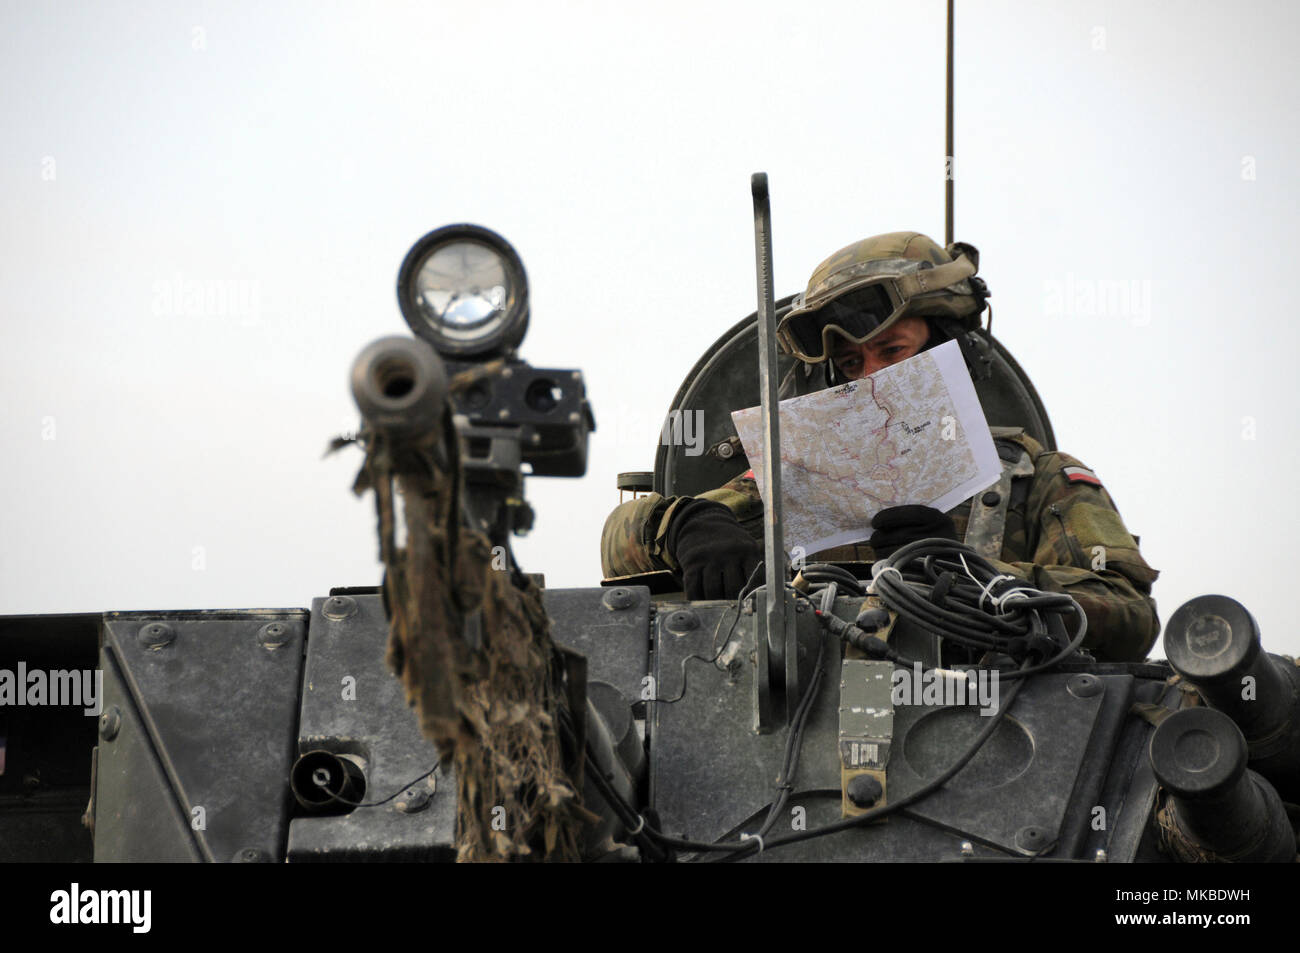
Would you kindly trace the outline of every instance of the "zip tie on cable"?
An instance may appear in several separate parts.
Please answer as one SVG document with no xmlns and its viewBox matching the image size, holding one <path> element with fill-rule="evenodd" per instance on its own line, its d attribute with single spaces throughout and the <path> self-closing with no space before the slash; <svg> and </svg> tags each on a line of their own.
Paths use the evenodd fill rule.
<svg viewBox="0 0 1300 953">
<path fill-rule="evenodd" d="M 628 831 L 628 836 L 635 836 L 641 833 L 645 826 L 645 819 L 643 815 L 638 814 L 638 824 L 635 829 Z"/>
<path fill-rule="evenodd" d="M 757 853 L 761 854 L 764 849 L 764 842 L 762 836 L 759 834 L 755 834 L 741 833 L 741 841 L 756 840 L 758 844 L 758 849 Z"/>
<path fill-rule="evenodd" d="M 1027 599 L 1031 597 L 1027 594 L 1036 590 L 1030 588 L 1017 586 L 1008 590 L 992 600 L 997 607 L 1000 614 L 1004 611 L 1001 604 L 1012 598 Z"/>
<path fill-rule="evenodd" d="M 992 589 L 1000 580 L 1015 580 L 1015 577 L 1005 574 L 1000 574 L 991 578 L 986 585 L 982 586 L 978 607 L 983 610 L 985 598 L 989 598 L 995 608 L 998 606 L 998 597 L 992 594 Z"/>
<path fill-rule="evenodd" d="M 1009 589 L 998 595 L 993 595 L 991 590 L 1000 580 L 1008 580 L 1014 582 L 1023 582 L 1016 577 L 1008 574 L 1000 574 L 993 577 L 987 584 L 981 587 L 981 593 L 978 607 L 982 610 L 986 597 L 1000 614 L 1004 614 L 1002 604 L 1007 600 L 1012 598 L 1029 599 L 1028 593 L 1038 591 L 1023 585 Z M 958 553 L 958 557 L 969 578 L 979 586 L 978 580 L 970 570 L 964 558 L 964 554 Z"/>
<path fill-rule="evenodd" d="M 993 595 L 991 590 L 1000 580 L 1019 581 L 1016 577 L 1008 574 L 1000 574 L 995 576 L 982 588 L 978 606 L 982 611 L 985 598 L 989 598 L 994 608 L 1000 609 L 1000 605 L 1002 597 Z"/>
<path fill-rule="evenodd" d="M 866 590 L 868 594 L 877 594 L 876 583 L 877 578 L 889 572 L 894 573 L 898 578 L 901 584 L 906 582 L 901 572 L 897 567 L 890 565 L 883 565 L 879 561 L 872 566 L 872 580 Z"/>
</svg>

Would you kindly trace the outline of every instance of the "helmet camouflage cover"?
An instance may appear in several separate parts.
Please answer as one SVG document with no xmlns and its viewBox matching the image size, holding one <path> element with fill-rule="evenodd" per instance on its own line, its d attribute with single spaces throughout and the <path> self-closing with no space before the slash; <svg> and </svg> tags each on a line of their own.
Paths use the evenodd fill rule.
<svg viewBox="0 0 1300 953">
<path fill-rule="evenodd" d="M 978 268 L 978 251 L 968 243 L 954 243 L 945 249 L 922 233 L 908 231 L 885 234 L 862 240 L 836 251 L 815 268 L 804 293 L 797 297 L 781 325 L 786 329 L 794 322 L 823 319 L 823 323 L 834 329 L 835 320 L 819 313 L 837 299 L 887 278 L 898 279 L 903 293 L 901 304 L 865 337 L 845 334 L 859 341 L 871 339 L 907 315 L 958 319 L 971 330 L 977 326 L 989 291 L 982 280 L 974 276 Z M 783 348 L 793 354 L 786 335 L 781 335 Z"/>
</svg>

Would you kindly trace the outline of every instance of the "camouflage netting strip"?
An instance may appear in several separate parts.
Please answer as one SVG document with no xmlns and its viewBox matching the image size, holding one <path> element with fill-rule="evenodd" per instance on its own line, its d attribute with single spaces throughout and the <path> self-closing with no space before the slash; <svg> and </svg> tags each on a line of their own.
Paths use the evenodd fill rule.
<svg viewBox="0 0 1300 953">
<path fill-rule="evenodd" d="M 458 466 L 439 469 L 428 452 L 392 446 L 383 435 L 368 434 L 367 456 L 355 490 L 375 489 L 382 559 L 386 568 L 390 618 L 388 663 L 403 682 L 409 703 L 416 708 L 422 731 L 455 767 L 458 787 L 457 850 L 458 861 L 503 861 L 523 858 L 556 861 L 579 861 L 584 827 L 591 819 L 565 769 L 557 727 L 560 703 L 553 664 L 555 653 L 539 589 L 530 582 L 524 591 L 512 584 L 510 572 L 493 570 L 490 545 L 485 535 L 459 526 Z M 462 636 L 462 621 L 481 609 L 481 647 L 472 651 Z M 403 499 L 407 536 L 405 548 L 395 544 L 394 479 Z"/>
<path fill-rule="evenodd" d="M 1157 848 L 1166 855 L 1181 863 L 1232 863 L 1251 853 L 1256 844 L 1249 845 L 1234 854 L 1222 855 L 1199 844 L 1180 828 L 1177 819 L 1174 800 L 1163 787 L 1158 792 L 1156 806 L 1152 819 L 1157 837 Z M 1297 856 L 1294 861 L 1300 864 L 1300 827 L 1296 827 L 1300 819 L 1300 807 L 1284 803 L 1284 808 L 1296 834 Z M 1268 835 L 1265 828 L 1260 833 L 1257 843 Z"/>
<path fill-rule="evenodd" d="M 508 573 L 491 570 L 486 559 L 481 564 L 487 575 L 483 612 L 485 676 L 469 687 L 462 710 L 479 743 L 459 747 L 455 761 L 459 785 L 458 858 L 462 860 L 497 860 L 529 855 L 531 842 L 540 835 L 544 860 L 580 860 L 584 826 L 597 819 L 586 811 L 564 767 L 556 720 L 560 706 L 552 664 L 555 656 L 539 591 L 535 585 L 522 592 L 510 583 Z"/>
<path fill-rule="evenodd" d="M 1179 828 L 1174 812 L 1172 800 L 1162 788 L 1158 793 L 1156 809 L 1153 814 L 1153 820 L 1158 838 L 1158 847 L 1163 853 L 1181 863 L 1213 863 L 1222 860 L 1219 856 L 1194 842 Z"/>
</svg>

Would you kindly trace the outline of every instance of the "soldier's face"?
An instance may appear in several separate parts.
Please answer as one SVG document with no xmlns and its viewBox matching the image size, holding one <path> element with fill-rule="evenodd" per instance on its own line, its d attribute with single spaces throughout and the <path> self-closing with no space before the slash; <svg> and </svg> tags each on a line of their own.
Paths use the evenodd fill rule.
<svg viewBox="0 0 1300 953">
<path fill-rule="evenodd" d="M 855 344 L 838 335 L 834 335 L 831 355 L 832 361 L 842 377 L 852 380 L 861 379 L 883 368 L 900 362 L 920 352 L 929 339 L 929 327 L 924 317 L 908 316 L 900 319 L 885 332 L 861 344 Z"/>
</svg>

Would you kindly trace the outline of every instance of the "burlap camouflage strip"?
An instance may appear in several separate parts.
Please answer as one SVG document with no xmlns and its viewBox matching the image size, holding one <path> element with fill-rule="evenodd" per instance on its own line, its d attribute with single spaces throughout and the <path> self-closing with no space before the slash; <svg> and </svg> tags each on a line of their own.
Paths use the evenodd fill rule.
<svg viewBox="0 0 1300 953">
<path fill-rule="evenodd" d="M 1084 645 L 1102 660 L 1142 660 L 1153 645 L 1161 627 L 1150 589 L 1159 572 L 1148 565 L 1104 486 L 1070 480 L 1064 470 L 1084 465 L 1069 454 L 1048 450 L 1018 428 L 993 428 L 999 441 L 1012 441 L 1030 453 L 1035 475 L 1014 485 L 1000 560 L 993 561 L 1001 570 L 1046 591 L 1068 593 L 1078 601 L 1088 617 L 1088 632 Z M 618 506 L 607 519 L 601 540 L 602 566 L 606 577 L 678 569 L 665 545 L 668 522 L 686 497 L 667 499 L 653 494 Z M 755 538 L 761 538 L 762 506 L 755 482 L 742 474 L 718 489 L 698 495 L 727 505 Z M 819 560 L 874 560 L 874 554 L 867 543 L 837 547 L 814 555 Z M 964 539 L 972 501 L 968 500 L 950 511 L 959 537 Z"/>
</svg>

